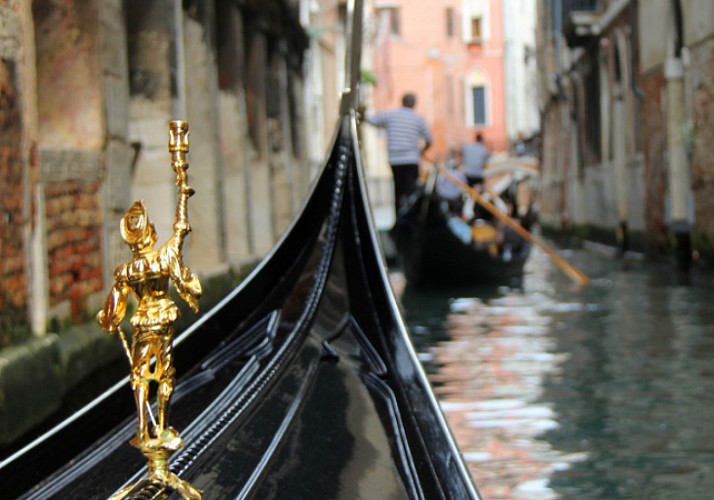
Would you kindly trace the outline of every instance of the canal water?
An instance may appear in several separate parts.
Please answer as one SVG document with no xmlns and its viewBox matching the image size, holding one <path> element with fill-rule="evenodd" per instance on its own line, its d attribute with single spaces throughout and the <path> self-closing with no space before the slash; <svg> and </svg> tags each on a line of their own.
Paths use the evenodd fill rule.
<svg viewBox="0 0 714 500">
<path fill-rule="evenodd" d="M 580 290 L 539 248 L 530 256 L 522 281 L 498 287 L 448 290 L 414 290 L 397 270 L 391 276 L 415 345 L 478 487 L 485 499 L 714 499 L 714 312 L 710 282 L 683 278 L 666 266 L 656 267 L 633 256 L 623 260 L 593 246 L 575 250 L 559 249 L 559 254 L 588 275 L 593 283 Z"/>
</svg>

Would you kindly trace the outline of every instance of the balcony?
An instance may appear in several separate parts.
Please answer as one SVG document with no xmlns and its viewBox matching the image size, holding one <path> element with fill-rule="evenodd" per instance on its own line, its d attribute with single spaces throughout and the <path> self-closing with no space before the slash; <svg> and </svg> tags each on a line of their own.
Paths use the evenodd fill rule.
<svg viewBox="0 0 714 500">
<path fill-rule="evenodd" d="M 561 0 L 562 8 L 564 13 L 572 11 L 594 11 L 598 10 L 599 0 Z"/>
<path fill-rule="evenodd" d="M 629 15 L 629 7 L 633 0 L 612 0 L 608 2 L 599 2 L 595 0 L 562 0 L 562 31 L 570 47 L 582 46 L 588 44 L 593 37 L 597 37 L 609 30 L 616 20 Z"/>
<path fill-rule="evenodd" d="M 587 44 L 594 34 L 593 27 L 597 25 L 600 17 L 598 10 L 600 1 L 596 0 L 562 0 L 561 9 L 562 32 L 570 48 Z"/>
</svg>

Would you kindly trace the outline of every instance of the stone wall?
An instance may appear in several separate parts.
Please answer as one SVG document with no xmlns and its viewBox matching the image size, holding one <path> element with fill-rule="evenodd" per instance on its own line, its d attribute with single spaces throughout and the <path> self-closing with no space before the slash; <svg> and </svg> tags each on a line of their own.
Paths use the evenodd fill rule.
<svg viewBox="0 0 714 500">
<path fill-rule="evenodd" d="M 711 144 L 713 137 L 705 137 L 712 128 L 709 105 L 712 60 L 711 41 L 714 25 L 698 21 L 695 6 L 705 7 L 699 0 L 682 1 L 684 36 L 678 38 L 671 8 L 676 2 L 631 2 L 629 8 L 610 2 L 599 4 L 600 20 L 592 25 L 584 25 L 578 33 L 567 32 L 556 50 L 555 41 L 543 32 L 541 53 L 548 54 L 552 61 L 542 67 L 556 67 L 555 60 L 560 56 L 560 71 L 556 85 L 554 73 L 544 74 L 543 131 L 542 181 L 547 188 L 561 181 L 569 202 L 562 213 L 556 197 L 543 204 L 543 221 L 550 229 L 570 231 L 569 221 L 576 220 L 581 235 L 653 254 L 670 254 L 678 246 L 673 235 L 675 225 L 685 226 L 687 221 L 672 221 L 673 199 L 679 208 L 686 195 L 681 188 L 669 186 L 673 179 L 686 188 L 686 169 L 677 169 L 677 134 L 684 132 L 694 178 L 692 195 L 696 216 L 693 232 L 701 252 L 714 227 L 709 227 L 711 198 L 706 172 L 712 171 L 704 144 Z M 686 102 L 668 102 L 665 68 L 676 68 L 683 61 L 684 71 L 684 93 Z M 584 178 L 571 170 L 565 179 L 561 178 L 562 159 L 570 149 L 571 167 L 580 163 Z M 566 101 L 574 112 L 566 117 L 548 105 L 553 99 Z M 569 146 L 561 139 L 563 128 L 579 129 L 579 139 Z M 667 116 L 673 117 L 683 104 L 684 124 L 667 124 Z M 552 1 L 542 0 L 541 9 L 552 9 L 556 5 Z M 679 39 L 692 44 L 684 49 L 674 47 Z M 578 203 L 585 203 L 584 218 L 579 218 Z M 568 81 L 574 82 L 575 92 L 569 92 Z M 670 83 L 676 82 L 669 73 Z M 689 58 L 679 55 L 688 52 Z"/>
</svg>

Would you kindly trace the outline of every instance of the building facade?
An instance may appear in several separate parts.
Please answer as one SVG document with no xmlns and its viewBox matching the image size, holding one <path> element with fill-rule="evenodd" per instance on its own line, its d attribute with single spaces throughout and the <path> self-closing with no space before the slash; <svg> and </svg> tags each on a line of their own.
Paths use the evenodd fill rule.
<svg viewBox="0 0 714 500">
<path fill-rule="evenodd" d="M 428 156 L 437 161 L 444 161 L 453 149 L 460 147 L 466 136 L 466 109 L 464 69 L 466 55 L 461 34 L 461 0 L 430 1 L 426 0 L 406 0 L 390 1 L 374 0 L 368 42 L 374 51 L 373 63 L 375 80 L 368 104 L 368 112 L 377 112 L 400 106 L 404 93 L 413 92 L 417 98 L 416 110 L 424 117 L 431 128 L 434 141 Z"/>
<path fill-rule="evenodd" d="M 465 72 L 465 117 L 469 132 L 469 140 L 473 140 L 476 131 L 483 133 L 485 145 L 494 152 L 506 152 L 509 147 L 506 107 L 506 51 L 505 40 L 507 23 L 504 17 L 504 2 L 499 0 L 464 0 L 464 13 L 462 21 L 463 39 L 467 52 Z"/>
<path fill-rule="evenodd" d="M 536 51 L 536 0 L 503 0 L 504 38 L 504 68 L 505 80 L 504 84 L 505 98 L 506 128 L 511 152 L 515 152 L 514 147 L 518 141 L 525 142 L 526 149 L 517 153 L 533 154 L 539 137 L 540 127 L 540 116 L 538 110 L 538 98 Z"/>
<path fill-rule="evenodd" d="M 683 265 L 698 255 L 711 258 L 713 252 L 710 210 L 712 165 L 706 147 L 712 128 L 708 100 L 714 81 L 710 70 L 714 29 L 714 7 L 705 0 L 656 0 L 645 2 L 630 0 L 594 1 L 540 0 L 539 5 L 539 102 L 543 126 L 542 166 L 543 170 L 542 221 L 553 228 L 578 231 L 581 235 L 616 244 L 622 249 L 637 248 L 657 254 L 675 253 Z"/>
<path fill-rule="evenodd" d="M 433 158 L 443 161 L 466 141 L 472 141 L 477 130 L 484 135 L 487 146 L 494 152 L 507 153 L 518 138 L 532 138 L 537 135 L 540 125 L 536 99 L 537 87 L 535 49 L 535 0 L 373 0 L 371 14 L 368 20 L 367 53 L 371 55 L 374 84 L 367 92 L 368 110 L 375 112 L 399 106 L 402 95 L 409 91 L 417 94 L 417 110 L 428 120 L 434 135 Z M 383 159 L 376 156 L 377 163 L 384 163 Z"/>
</svg>

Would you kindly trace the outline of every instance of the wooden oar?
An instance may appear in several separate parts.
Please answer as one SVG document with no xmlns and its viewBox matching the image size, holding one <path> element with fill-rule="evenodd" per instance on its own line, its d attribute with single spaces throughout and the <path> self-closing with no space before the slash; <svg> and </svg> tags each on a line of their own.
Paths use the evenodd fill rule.
<svg viewBox="0 0 714 500">
<path fill-rule="evenodd" d="M 494 205 L 482 196 L 479 192 L 472 188 L 455 176 L 444 167 L 439 165 L 440 171 L 453 183 L 502 222 L 507 225 L 526 240 L 538 246 L 551 257 L 554 262 L 567 274 L 580 285 L 583 286 L 590 282 L 589 278 L 584 274 L 566 261 L 550 248 L 510 217 L 502 212 Z"/>
</svg>

